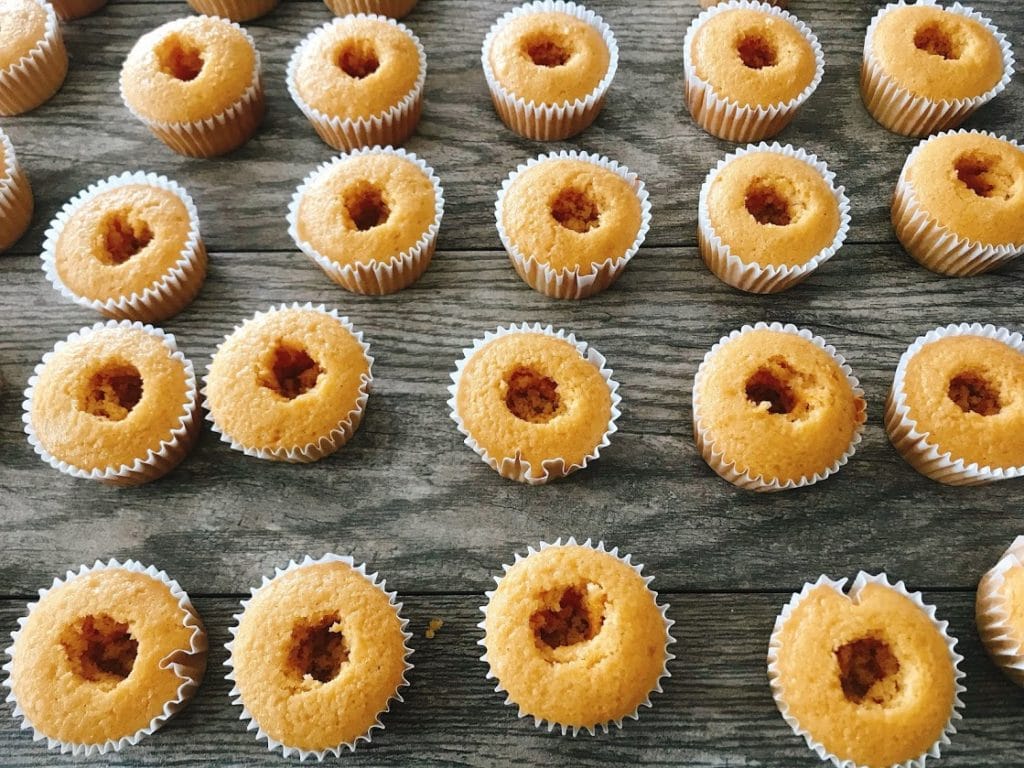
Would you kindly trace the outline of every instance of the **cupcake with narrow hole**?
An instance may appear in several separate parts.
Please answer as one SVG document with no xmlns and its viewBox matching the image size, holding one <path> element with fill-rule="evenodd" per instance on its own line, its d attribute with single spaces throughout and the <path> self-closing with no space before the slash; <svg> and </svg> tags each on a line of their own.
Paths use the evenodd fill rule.
<svg viewBox="0 0 1024 768">
<path fill-rule="evenodd" d="M 69 476 L 123 486 L 137 485 L 160 478 L 179 464 L 191 449 L 200 430 L 198 395 L 193 365 L 178 349 L 174 336 L 143 323 L 111 320 L 73 333 L 42 358 L 29 381 L 25 395 L 23 420 L 30 444 L 43 461 Z"/>
<path fill-rule="evenodd" d="M 976 618 L 979 635 L 992 661 L 1017 685 L 1024 686 L 1024 536 L 1018 536 L 994 566 L 981 579 L 978 587 L 976 601 Z"/>
<path fill-rule="evenodd" d="M 618 46 L 611 29 L 600 16 L 578 4 L 561 0 L 536 0 L 508 12 L 493 24 L 483 43 L 482 64 L 495 109 L 504 123 L 519 135 L 536 140 L 561 140 L 579 134 L 592 124 L 602 109 L 618 65 Z"/>
<path fill-rule="evenodd" d="M 824 74 L 824 58 L 820 44 L 810 28 L 790 13 L 767 3 L 748 0 L 731 0 L 706 9 L 691 23 L 684 40 L 684 92 L 686 103 L 696 123 L 713 136 L 735 142 L 752 142 L 776 136 L 794 119 L 799 109 L 815 91 Z"/>
<path fill-rule="evenodd" d="M 337 16 L 343 16 L 361 13 L 366 14 L 377 14 L 393 18 L 401 18 L 409 14 L 416 6 L 418 0 L 324 0 L 327 7 Z"/>
<path fill-rule="evenodd" d="M 120 73 L 120 93 L 126 106 L 152 133 L 174 151 L 191 157 L 209 157 L 227 153 L 243 145 L 255 134 L 264 114 L 264 100 L 260 70 L 260 57 L 252 37 L 236 23 L 215 16 L 193 16 L 169 22 L 142 36 L 128 54 Z"/>
<path fill-rule="evenodd" d="M 84 17 L 95 13 L 107 5 L 108 0 L 52 0 L 52 3 L 59 18 L 64 21 L 69 21 Z"/>
<path fill-rule="evenodd" d="M 901 172 L 892 203 L 892 222 L 898 238 L 910 255 L 923 266 L 939 274 L 962 277 L 984 273 L 1002 266 L 1024 252 L 1024 150 L 1017 142 L 987 132 L 961 131 L 940 134 L 923 141 L 911 152 Z"/>
<path fill-rule="evenodd" d="M 962 324 L 937 328 L 918 338 L 901 356 L 887 402 L 885 421 L 890 441 L 908 463 L 929 478 L 951 485 L 974 485 L 1018 477 L 1024 474 L 1024 365 L 1024 341 L 1021 334 L 990 325 Z"/>
<path fill-rule="evenodd" d="M 293 561 L 253 590 L 231 630 L 233 638 L 227 645 L 233 703 L 242 707 L 242 716 L 270 750 L 281 749 L 285 757 L 324 759 L 329 753 L 337 757 L 344 748 L 354 750 L 360 741 L 370 742 L 374 730 L 385 728 L 380 718 L 390 710 L 392 701 L 402 702 L 401 688 L 408 685 L 406 674 L 412 667 L 408 642 L 411 637 L 394 592 L 388 592 L 376 573 L 368 574 L 365 564 L 356 566 L 352 558 L 328 554 L 316 560 L 307 556 L 300 564 Z"/>
<path fill-rule="evenodd" d="M 290 95 L 322 139 L 333 148 L 346 151 L 369 146 L 396 146 L 402 144 L 413 134 L 420 119 L 427 66 L 426 54 L 419 40 L 405 25 L 384 16 L 359 14 L 330 21 L 311 32 L 296 48 L 288 64 L 286 80 Z"/>
<path fill-rule="evenodd" d="M 68 60 L 57 14 L 53 6 L 45 0 L 0 0 L 0 17 L 5 21 L 0 27 L 0 116 L 11 116 L 28 112 L 46 102 L 61 88 L 67 72 Z"/>
<path fill-rule="evenodd" d="M 814 155 L 788 145 L 764 144 L 749 146 L 725 157 L 709 172 L 699 195 L 698 233 L 701 255 L 708 268 L 724 282 L 741 290 L 757 293 L 772 293 L 785 290 L 803 281 L 837 252 L 845 240 L 850 224 L 850 204 L 843 187 L 835 185 L 835 175 Z"/>
<path fill-rule="evenodd" d="M 379 295 L 396 292 L 414 283 L 430 265 L 444 210 L 443 190 L 433 170 L 414 154 L 400 149 L 375 147 L 355 151 L 322 164 L 305 179 L 293 196 L 288 213 L 289 233 L 299 248 L 334 282 L 355 293 Z"/>
<path fill-rule="evenodd" d="M 860 87 L 865 106 L 874 119 L 890 131 L 909 136 L 926 136 L 934 132 L 955 128 L 981 106 L 998 96 L 1010 82 L 1014 67 L 1014 57 L 1009 43 L 988 18 L 959 2 L 945 8 L 933 0 L 921 0 L 911 3 L 900 0 L 886 5 L 878 11 L 866 31 Z"/>
<path fill-rule="evenodd" d="M 618 385 L 600 352 L 561 330 L 523 323 L 490 331 L 463 351 L 449 386 L 451 415 L 468 446 L 503 477 L 534 485 L 546 483 L 588 466 L 610 442 L 619 413 Z"/>
<path fill-rule="evenodd" d="M 891 583 L 885 573 L 875 576 L 861 571 L 845 593 L 847 579 L 833 580 L 824 575 L 795 594 L 777 618 L 768 649 L 768 675 L 775 704 L 790 727 L 824 761 L 853 768 L 889 768 L 893 766 L 923 766 L 929 757 L 938 758 L 962 718 L 963 673 L 958 667 L 963 658 L 955 650 L 957 640 L 948 634 L 948 622 L 937 619 L 935 607 L 925 603 L 920 593 L 908 591 L 902 582 Z"/>
<path fill-rule="evenodd" d="M 14 147 L 6 133 L 0 128 L 0 254 L 7 250 L 17 242 L 30 226 L 34 208 L 34 196 L 27 176 L 17 158 Z"/>
<path fill-rule="evenodd" d="M 238 22 L 250 21 L 266 15 L 273 11 L 279 4 L 281 0 L 188 0 L 189 4 L 197 13 L 212 16 L 216 16 Z"/>
</svg>

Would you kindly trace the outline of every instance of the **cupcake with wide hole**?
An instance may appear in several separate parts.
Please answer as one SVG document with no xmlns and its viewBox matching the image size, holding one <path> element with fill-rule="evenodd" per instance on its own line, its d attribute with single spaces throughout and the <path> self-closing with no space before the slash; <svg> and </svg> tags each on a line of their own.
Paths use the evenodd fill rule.
<svg viewBox="0 0 1024 768">
<path fill-rule="evenodd" d="M 806 486 L 827 478 L 846 464 L 861 440 L 866 418 L 866 406 L 860 384 L 843 357 L 820 337 L 791 325 L 756 323 L 724 336 L 705 356 L 695 377 L 692 399 L 694 436 L 701 455 L 717 474 L 741 488 L 758 491 L 777 491 Z"/>
<path fill-rule="evenodd" d="M 497 588 L 486 593 L 488 602 L 483 608 L 483 660 L 489 667 L 487 678 L 497 680 L 496 691 L 507 693 L 506 704 L 519 707 L 519 718 L 532 717 L 536 725 L 575 735 L 582 730 L 593 735 L 598 728 L 607 733 L 612 725 L 621 728 L 624 718 L 638 719 L 640 706 L 651 707 L 650 693 L 661 692 L 661 679 L 671 676 L 666 666 L 674 657 L 667 648 L 674 640 L 669 632 L 673 622 L 666 617 L 667 605 L 658 605 L 656 593 L 648 587 L 653 578 L 642 576 L 642 565 L 632 564 L 630 555 L 620 556 L 616 547 L 608 551 L 603 542 L 577 544 L 573 537 L 566 542 L 541 543 L 538 549 L 530 547 L 525 558 L 517 553 L 513 564 L 504 566 L 504 575 L 495 578 Z"/>
<path fill-rule="evenodd" d="M 834 174 L 814 154 L 788 146 L 762 144 L 752 145 L 726 156 L 709 173 L 699 195 L 698 234 L 702 258 L 710 270 L 724 282 L 738 289 L 756 293 L 773 293 L 787 289 L 803 281 L 837 252 L 845 240 L 850 224 L 850 204 L 843 187 L 836 187 Z"/>
<path fill-rule="evenodd" d="M 295 304 L 273 307 L 242 323 L 217 347 L 205 377 L 203 393 L 208 420 L 224 442 L 252 457 L 293 463 L 317 461 L 342 447 L 359 428 L 369 395 L 373 359 L 369 354 L 369 346 L 348 320 L 327 307 Z"/>
<path fill-rule="evenodd" d="M 6 133 L 0 128 L 0 255 L 18 241 L 30 225 L 34 208 L 34 198 L 28 178 L 17 159 L 14 147 Z"/>
<path fill-rule="evenodd" d="M 122 486 L 136 485 L 158 479 L 179 464 L 191 449 L 200 430 L 198 395 L 193 365 L 178 349 L 174 336 L 140 322 L 110 321 L 76 331 L 45 355 L 29 381 L 25 395 L 23 420 L 30 445 L 49 466 L 71 476 Z"/>
<path fill-rule="evenodd" d="M 793 120 L 799 109 L 817 88 L 824 74 L 824 59 L 821 47 L 810 28 L 790 13 L 766 3 L 747 0 L 731 0 L 706 9 L 691 23 L 684 40 L 684 87 L 687 106 L 697 124 L 716 137 L 735 142 L 757 141 L 775 136 Z"/>
<path fill-rule="evenodd" d="M 1018 536 L 996 564 L 982 578 L 978 587 L 976 601 L 976 618 L 979 635 L 991 659 L 1017 685 L 1024 686 L 1024 536 Z"/>
<path fill-rule="evenodd" d="M 179 154 L 196 157 L 208 157 L 224 154 L 246 143 L 256 132 L 264 113 L 264 100 L 260 71 L 260 57 L 252 37 L 236 23 L 213 16 L 193 16 L 169 22 L 142 36 L 128 54 L 120 74 L 120 93 L 126 106 L 154 135 Z"/>
<path fill-rule="evenodd" d="M 894 447 L 915 469 L 934 480 L 953 485 L 975 485 L 1024 475 L 1024 341 L 1020 334 L 990 325 L 962 324 L 937 328 L 916 339 L 900 359 L 886 405 L 885 426 Z"/>
<path fill-rule="evenodd" d="M 615 422 L 619 415 L 618 385 L 600 352 L 561 330 L 523 323 L 490 331 L 464 351 L 451 378 L 449 409 L 465 443 L 503 477 L 536 486 L 567 475 L 595 461 L 617 428 Z"/>
<path fill-rule="evenodd" d="M 127 172 L 93 184 L 70 200 L 51 222 L 43 247 L 42 260 L 44 273 L 62 296 L 111 318 L 156 322 L 175 315 L 193 300 L 205 280 L 207 255 L 199 230 L 198 215 L 190 195 L 174 181 L 151 173 Z"/>
<path fill-rule="evenodd" d="M 51 0 L 53 6 L 59 18 L 64 21 L 75 20 L 92 14 L 106 6 L 108 0 Z"/>
<path fill-rule="evenodd" d="M 289 233 L 299 248 L 332 280 L 348 290 L 363 294 L 387 294 L 403 289 L 417 280 L 431 263 L 444 210 L 443 190 L 433 170 L 415 155 L 400 149 L 375 147 L 355 151 L 322 164 L 305 179 L 293 196 L 288 212 Z"/>
<path fill-rule="evenodd" d="M 40 592 L 13 633 L 4 685 L 11 690 L 7 700 L 14 705 L 14 717 L 22 719 L 22 728 L 32 728 L 35 740 L 45 739 L 49 748 L 78 755 L 104 754 L 140 742 L 186 706 L 200 685 L 206 667 L 207 637 L 202 623 L 186 592 L 164 572 L 132 561 L 111 561 L 71 571 Z"/>
<path fill-rule="evenodd" d="M 359 741 L 370 742 L 373 730 L 385 728 L 379 717 L 389 711 L 392 701 L 403 701 L 399 689 L 408 685 L 406 674 L 410 669 L 407 625 L 394 592 L 388 592 L 376 573 L 367 574 L 365 565 L 356 566 L 351 558 L 328 554 L 314 561 L 309 555 L 299 564 L 293 561 L 253 590 L 231 630 L 234 639 L 228 644 L 232 703 L 243 706 L 241 718 L 249 721 L 248 730 L 257 730 L 257 739 L 267 741 L 269 750 L 281 749 L 285 757 L 314 758 L 322 761 L 327 754 L 338 756 L 344 747 L 354 751 Z"/>
<path fill-rule="evenodd" d="M 343 16 L 361 13 L 368 14 L 377 14 L 393 18 L 401 18 L 409 14 L 417 4 L 417 0 L 324 0 L 327 7 L 337 16 Z"/>
<path fill-rule="evenodd" d="M 30 111 L 47 101 L 60 89 L 67 73 L 68 59 L 57 14 L 53 6 L 45 0 L 0 0 L 0 17 L 4 22 L 0 26 L 0 116 L 11 116 Z"/>
<path fill-rule="evenodd" d="M 188 0 L 189 5 L 198 13 L 212 16 L 216 16 L 238 22 L 249 21 L 267 15 L 278 6 L 281 0 Z"/>
<path fill-rule="evenodd" d="M 535 0 L 506 13 L 493 24 L 483 43 L 482 66 L 495 108 L 502 121 L 516 133 L 530 139 L 548 141 L 565 139 L 580 133 L 592 124 L 602 109 L 618 65 L 618 45 L 610 28 L 599 15 L 578 4 L 561 0 Z"/>
<path fill-rule="evenodd" d="M 496 223 L 500 238 L 517 273 L 532 288 L 550 297 L 580 299 L 602 292 L 619 277 L 640 247 L 650 227 L 651 208 L 644 183 L 627 168 L 605 157 L 574 151 L 546 154 L 520 165 L 503 183 L 496 202 Z"/>
<path fill-rule="evenodd" d="M 988 133 L 971 130 L 939 134 L 923 141 L 910 154 L 900 175 L 892 205 L 892 221 L 897 237 L 913 258 L 928 269 L 942 274 L 961 277 L 983 273 L 999 267 L 1024 252 L 1024 150 L 1014 141 Z"/>
<path fill-rule="evenodd" d="M 288 64 L 286 80 L 290 95 L 323 140 L 336 149 L 347 150 L 378 145 L 401 145 L 413 134 L 420 119 L 427 65 L 425 52 L 418 38 L 404 25 L 384 16 L 359 14 L 329 21 L 311 32 L 296 48 Z"/>
<path fill-rule="evenodd" d="M 861 76 L 861 94 L 868 112 L 885 128 L 904 135 L 921 136 L 956 127 L 981 106 L 994 98 L 1006 88 L 1013 73 L 1014 59 L 1009 42 L 986 17 L 959 3 L 944 7 L 933 0 L 921 0 L 909 4 L 901 0 L 886 5 L 878 11 L 868 28 L 865 38 Z"/>
<path fill-rule="evenodd" d="M 888 768 L 898 766 L 923 766 L 929 756 L 937 759 L 956 731 L 955 722 L 962 718 L 960 655 L 955 650 L 957 640 L 948 634 L 948 622 L 938 620 L 934 606 L 925 604 L 920 593 L 908 591 L 902 582 L 891 583 L 885 574 L 874 576 L 861 571 L 845 593 L 846 578 L 836 581 L 824 576 L 795 594 L 777 618 L 768 649 L 768 675 L 775 704 L 788 724 L 822 760 L 853 768 Z"/>
</svg>

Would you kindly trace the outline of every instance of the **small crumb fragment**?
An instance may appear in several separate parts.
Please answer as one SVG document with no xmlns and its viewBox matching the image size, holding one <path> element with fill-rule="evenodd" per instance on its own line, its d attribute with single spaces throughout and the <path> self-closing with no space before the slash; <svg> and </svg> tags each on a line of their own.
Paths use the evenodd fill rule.
<svg viewBox="0 0 1024 768">
<path fill-rule="evenodd" d="M 433 639 L 438 631 L 439 631 L 444 624 L 443 620 L 439 618 L 434 618 L 429 621 L 427 628 L 425 632 L 425 637 L 428 639 Z"/>
</svg>

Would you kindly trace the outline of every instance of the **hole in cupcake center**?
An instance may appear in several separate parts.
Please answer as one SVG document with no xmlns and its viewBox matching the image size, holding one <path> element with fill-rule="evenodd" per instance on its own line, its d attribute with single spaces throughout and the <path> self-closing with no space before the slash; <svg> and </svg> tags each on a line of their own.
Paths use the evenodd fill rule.
<svg viewBox="0 0 1024 768">
<path fill-rule="evenodd" d="M 557 382 L 528 367 L 518 367 L 509 374 L 506 380 L 507 384 L 506 405 L 509 411 L 519 419 L 533 423 L 545 423 L 551 420 L 558 412 L 560 401 Z"/>
<path fill-rule="evenodd" d="M 1004 169 L 999 158 L 993 155 L 978 153 L 969 153 L 958 158 L 954 165 L 958 180 L 976 195 L 985 198 L 996 198 L 1009 199 L 1012 193 L 1013 181 L 1013 176 Z"/>
<path fill-rule="evenodd" d="M 146 222 L 136 217 L 131 217 L 122 212 L 112 214 L 105 222 L 103 230 L 103 249 L 100 255 L 100 260 L 111 265 L 123 264 L 146 248 L 153 239 L 153 234 Z"/>
<path fill-rule="evenodd" d="M 747 210 L 759 224 L 766 225 L 785 226 L 790 224 L 792 220 L 792 213 L 789 201 L 785 195 L 774 186 L 762 182 L 754 181 L 747 190 L 745 198 L 745 206 Z"/>
<path fill-rule="evenodd" d="M 872 637 L 864 637 L 841 646 L 835 652 L 839 668 L 841 687 L 847 700 L 859 704 L 869 700 L 876 704 L 884 704 L 899 691 L 899 683 L 895 676 L 899 672 L 900 664 L 889 645 L 880 639 Z"/>
<path fill-rule="evenodd" d="M 172 35 L 159 44 L 156 51 L 160 67 L 163 72 L 180 81 L 188 82 L 193 80 L 199 75 L 203 68 L 204 62 L 200 48 L 176 35 Z"/>
<path fill-rule="evenodd" d="M 302 677 L 308 676 L 319 682 L 324 683 L 331 681 L 338 675 L 342 665 L 348 660 L 349 652 L 347 645 L 338 625 L 340 619 L 338 614 L 331 614 L 312 620 L 302 620 L 294 625 L 291 634 L 291 644 L 288 660 L 289 666 Z"/>
<path fill-rule="evenodd" d="M 558 193 L 551 205 L 551 215 L 562 227 L 581 233 L 585 233 L 600 225 L 600 210 L 596 202 L 585 191 L 574 188 L 567 188 Z"/>
<path fill-rule="evenodd" d="M 543 67 L 552 68 L 565 65 L 571 57 L 571 52 L 559 43 L 549 38 L 544 37 L 527 41 L 524 47 L 527 55 L 535 65 Z"/>
<path fill-rule="evenodd" d="M 277 392 L 287 399 L 293 399 L 307 392 L 316 386 L 322 370 L 316 360 L 312 358 L 305 349 L 280 341 L 273 351 L 270 368 L 270 375 L 263 385 Z"/>
<path fill-rule="evenodd" d="M 966 372 L 953 377 L 949 383 L 948 394 L 949 398 L 965 413 L 972 412 L 985 416 L 998 414 L 1001 409 L 1001 404 L 998 390 L 979 374 L 970 372 Z"/>
<path fill-rule="evenodd" d="M 603 599 L 596 592 L 592 595 L 591 584 L 567 587 L 559 594 L 544 596 L 552 599 L 544 600 L 550 607 L 535 612 L 531 617 L 530 621 L 536 640 L 552 649 L 573 645 L 591 640 L 600 632 L 604 619 Z"/>
<path fill-rule="evenodd" d="M 796 404 L 796 396 L 789 386 L 773 372 L 765 368 L 761 368 L 752 375 L 746 382 L 746 395 L 749 401 L 759 406 L 764 403 L 768 403 L 768 412 L 772 414 L 788 414 L 793 411 Z"/>
<path fill-rule="evenodd" d="M 92 374 L 88 381 L 80 405 L 80 409 L 94 416 L 114 421 L 124 420 L 141 399 L 143 394 L 143 379 L 136 367 L 128 363 L 113 363 L 106 366 Z"/>
<path fill-rule="evenodd" d="M 390 209 L 380 188 L 367 181 L 360 181 L 347 189 L 344 194 L 344 204 L 352 225 L 359 231 L 365 231 L 384 224 L 390 216 Z"/>
<path fill-rule="evenodd" d="M 745 34 L 737 44 L 737 51 L 743 63 L 747 68 L 760 69 L 777 65 L 777 52 L 773 42 L 761 34 Z"/>
<path fill-rule="evenodd" d="M 952 60 L 959 59 L 961 54 L 960 46 L 948 32 L 936 23 L 924 25 L 915 33 L 914 44 L 916 48 L 932 55 L 939 56 L 946 60 Z"/>
<path fill-rule="evenodd" d="M 138 644 L 129 631 L 128 625 L 117 621 L 105 614 L 83 616 L 66 627 L 61 635 L 60 640 L 74 673 L 90 682 L 107 681 L 117 683 L 128 677 L 132 670 L 136 659 Z"/>
<path fill-rule="evenodd" d="M 343 45 L 338 53 L 337 66 L 347 75 L 356 79 L 363 79 L 377 71 L 380 65 L 379 60 L 372 42 L 368 40 L 350 40 Z"/>
</svg>

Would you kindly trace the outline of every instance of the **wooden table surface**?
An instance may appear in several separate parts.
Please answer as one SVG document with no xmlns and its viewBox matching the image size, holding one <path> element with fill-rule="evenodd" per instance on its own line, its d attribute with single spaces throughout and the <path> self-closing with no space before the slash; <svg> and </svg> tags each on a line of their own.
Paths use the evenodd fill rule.
<svg viewBox="0 0 1024 768">
<path fill-rule="evenodd" d="M 223 646 L 239 596 L 288 559 L 332 550 L 368 562 L 403 597 L 414 636 L 412 686 L 373 741 L 338 761 L 350 765 L 575 765 L 814 766 L 818 760 L 785 725 L 769 696 L 764 657 L 774 619 L 791 592 L 823 572 L 836 577 L 883 569 L 925 593 L 959 640 L 967 674 L 966 715 L 942 766 L 1022 765 L 1024 694 L 1002 678 L 981 650 L 972 616 L 976 581 L 1022 529 L 1019 482 L 964 489 L 943 487 L 916 474 L 889 445 L 882 426 L 883 400 L 900 354 L 915 337 L 942 323 L 979 320 L 1020 330 L 1021 264 L 964 281 L 932 275 L 912 261 L 895 241 L 887 216 L 891 192 L 913 140 L 889 134 L 866 115 L 857 91 L 863 32 L 880 3 L 866 0 L 792 0 L 791 9 L 815 29 L 828 62 L 822 86 L 780 138 L 825 158 L 852 199 L 853 224 L 847 245 L 806 283 L 780 296 L 760 297 L 735 292 L 706 271 L 695 248 L 697 194 L 707 169 L 733 146 L 702 134 L 683 107 L 681 41 L 697 0 L 602 0 L 593 4 L 617 34 L 622 60 L 604 113 L 582 137 L 550 147 L 515 137 L 491 109 L 478 59 L 486 29 L 511 3 L 423 0 L 406 21 L 427 48 L 429 63 L 424 118 L 409 146 L 439 172 L 447 202 L 437 256 L 421 281 L 393 297 L 359 297 L 334 286 L 292 246 L 284 223 L 286 205 L 297 183 L 331 154 L 287 96 L 283 69 L 297 41 L 331 15 L 320 0 L 292 0 L 249 26 L 262 52 L 269 113 L 256 139 L 229 157 L 194 161 L 174 155 L 130 117 L 117 96 L 121 60 L 141 33 L 190 11 L 180 0 L 113 1 L 104 11 L 64 26 L 72 67 L 61 93 L 34 113 L 3 120 L 36 192 L 36 216 L 31 230 L 0 263 L 0 522 L 0 632 L 12 631 L 30 596 L 68 568 L 97 559 L 132 557 L 163 568 L 193 595 L 210 632 L 210 666 L 199 695 L 183 714 L 139 745 L 89 763 L 138 766 L 279 765 L 283 761 L 254 740 L 227 699 Z M 192 192 L 211 254 L 210 275 L 196 303 L 164 325 L 200 370 L 232 325 L 273 303 L 309 300 L 338 308 L 364 330 L 376 358 L 375 383 L 364 424 L 344 450 L 312 466 L 288 466 L 245 458 L 206 430 L 193 454 L 169 477 L 139 489 L 119 490 L 62 477 L 34 456 L 21 429 L 21 394 L 33 366 L 56 341 L 100 318 L 61 299 L 44 278 L 38 256 L 46 223 L 67 199 L 96 179 L 136 168 L 167 174 Z M 526 545 L 568 534 L 605 539 L 645 563 L 676 622 L 672 678 L 639 720 L 608 736 L 561 738 L 519 720 L 484 678 L 475 625 L 490 575 Z M 865 388 L 869 405 L 867 434 L 855 457 L 838 475 L 809 489 L 768 496 L 742 492 L 715 476 L 694 449 L 690 408 L 691 380 L 706 350 L 726 332 L 761 319 L 793 322 L 821 334 L 846 356 Z M 539 321 L 574 331 L 606 355 L 622 388 L 620 429 L 599 461 L 565 481 L 534 488 L 503 480 L 464 446 L 445 408 L 448 374 L 463 347 L 500 323 Z M 561 147 L 604 153 L 637 171 L 650 188 L 654 219 L 647 243 L 612 290 L 580 304 L 548 300 L 518 280 L 501 249 L 493 221 L 493 199 L 503 177 L 530 156 Z M 0 763 L 12 766 L 72 764 L 30 740 L 1 704 Z M 1022 139 L 1024 78 L 967 123 Z M 977 1 L 1024 53 L 1024 16 L 1015 0 Z M 435 616 L 446 623 L 432 640 L 423 631 Z"/>
</svg>

